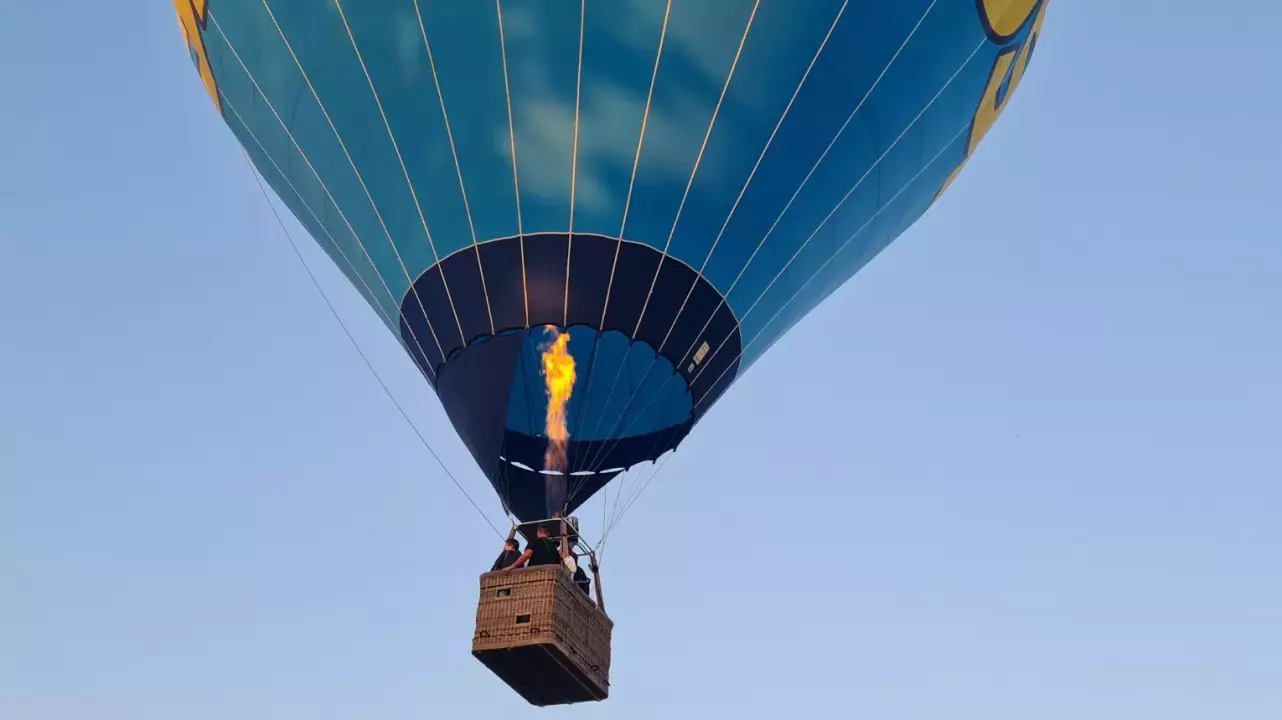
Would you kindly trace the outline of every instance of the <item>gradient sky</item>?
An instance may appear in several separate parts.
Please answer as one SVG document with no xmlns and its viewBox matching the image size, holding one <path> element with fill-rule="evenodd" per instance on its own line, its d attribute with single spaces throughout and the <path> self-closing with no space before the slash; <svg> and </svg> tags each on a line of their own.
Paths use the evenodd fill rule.
<svg viewBox="0 0 1282 720">
<path fill-rule="evenodd" d="M 1275 719 L 1282 716 L 1282 321 L 1282 226 L 1277 217 L 1280 100 L 1276 43 L 1282 5 L 1262 0 L 1210 5 L 1189 0 L 1057 0 L 1028 75 L 992 133 L 944 198 L 888 250 L 792 331 L 718 404 L 621 523 L 606 555 L 604 586 L 615 629 L 612 699 L 542 715 L 631 719 L 806 716 L 887 720 Z M 238 150 L 195 77 L 168 3 L 61 3 L 20 0 L 0 6 L 0 600 L 0 718 L 19 720 L 139 720 L 520 717 L 538 716 L 469 655 L 477 577 L 497 553 L 497 540 L 435 463 L 353 351 L 279 231 Z M 301 231 L 302 250 L 379 373 L 468 492 L 501 524 L 499 504 L 400 346 Z M 599 524 L 600 500 L 580 513 Z"/>
</svg>

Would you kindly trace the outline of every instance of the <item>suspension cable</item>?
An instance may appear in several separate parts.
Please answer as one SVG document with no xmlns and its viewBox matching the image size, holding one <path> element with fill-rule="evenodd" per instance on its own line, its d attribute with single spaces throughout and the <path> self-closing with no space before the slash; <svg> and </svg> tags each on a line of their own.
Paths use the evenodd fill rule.
<svg viewBox="0 0 1282 720">
<path fill-rule="evenodd" d="M 377 382 L 404 420 L 449 479 L 483 520 L 498 537 L 505 537 L 503 535 L 449 469 L 409 416 L 375 368 L 337 311 L 301 252 L 267 191 L 261 176 L 253 165 L 247 150 L 242 148 L 243 155 L 258 188 L 295 255 L 341 329 Z"/>
</svg>

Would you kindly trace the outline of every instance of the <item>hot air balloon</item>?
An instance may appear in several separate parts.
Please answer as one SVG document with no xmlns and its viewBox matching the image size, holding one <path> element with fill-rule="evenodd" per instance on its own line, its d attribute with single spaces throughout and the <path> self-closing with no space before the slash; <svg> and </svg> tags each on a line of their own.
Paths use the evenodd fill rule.
<svg viewBox="0 0 1282 720">
<path fill-rule="evenodd" d="M 921 216 L 950 184 L 1007 104 L 1029 65 L 1050 0 L 542 0 L 173 0 L 188 50 L 210 99 L 261 174 L 412 357 L 505 509 L 522 523 L 567 516 L 623 471 L 675 449 L 736 379 L 793 326 Z"/>
</svg>

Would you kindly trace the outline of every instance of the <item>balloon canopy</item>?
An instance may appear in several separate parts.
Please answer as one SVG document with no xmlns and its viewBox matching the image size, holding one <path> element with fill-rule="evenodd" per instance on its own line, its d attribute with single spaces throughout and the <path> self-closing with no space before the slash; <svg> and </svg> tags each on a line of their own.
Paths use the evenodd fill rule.
<svg viewBox="0 0 1282 720">
<path fill-rule="evenodd" d="M 779 338 L 924 213 L 954 178 L 1007 103 L 1029 63 L 1049 0 L 498 0 L 174 0 L 187 46 L 210 98 L 263 177 L 391 330 L 437 393 L 450 420 L 509 511 L 525 520 L 573 510 L 620 472 L 675 448 L 730 385 Z M 549 408 L 548 349 L 564 331 L 560 346 L 572 360 L 567 402 Z M 548 467 L 549 421 L 562 417 L 566 437 L 558 467 Z"/>
</svg>

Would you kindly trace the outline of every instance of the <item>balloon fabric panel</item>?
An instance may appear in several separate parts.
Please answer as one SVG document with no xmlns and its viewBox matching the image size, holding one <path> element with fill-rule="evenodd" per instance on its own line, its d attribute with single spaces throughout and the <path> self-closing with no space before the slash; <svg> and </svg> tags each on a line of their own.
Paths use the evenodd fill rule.
<svg viewBox="0 0 1282 720">
<path fill-rule="evenodd" d="M 449 418 L 509 511 L 526 520 L 574 509 L 624 469 L 674 449 L 731 384 L 787 331 L 919 218 L 955 178 L 1023 81 L 1050 0 L 720 0 L 585 0 L 579 3 L 310 0 L 173 0 L 182 33 L 202 86 L 263 177 L 399 341 L 436 391 Z M 564 415 L 569 437 L 565 468 L 545 469 L 547 391 L 540 358 L 552 336 L 546 326 L 565 329 L 576 372 Z"/>
</svg>

